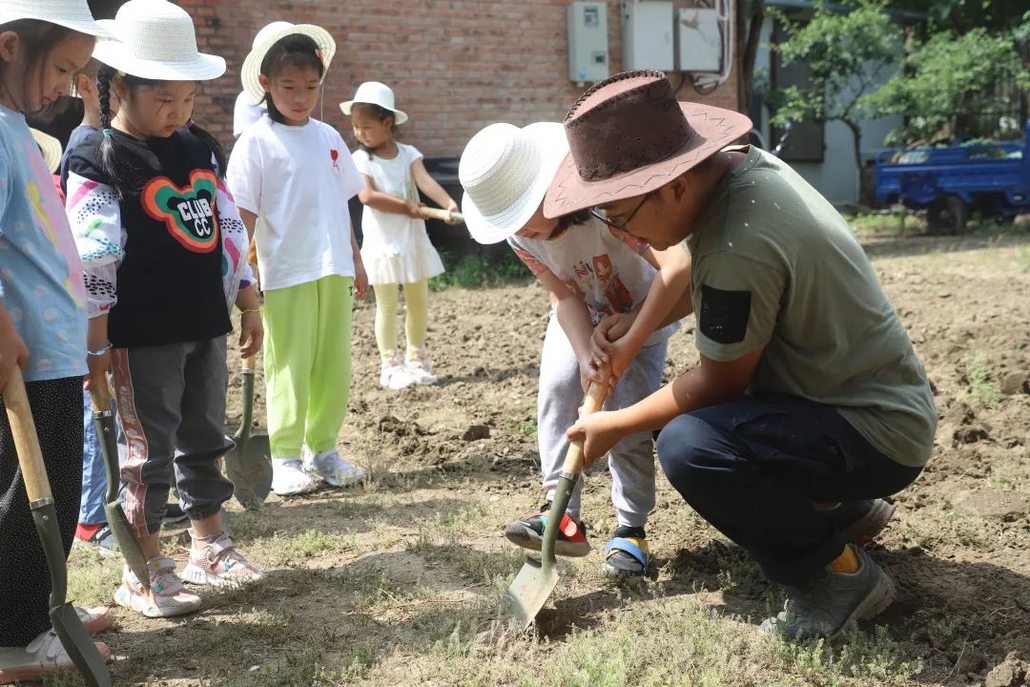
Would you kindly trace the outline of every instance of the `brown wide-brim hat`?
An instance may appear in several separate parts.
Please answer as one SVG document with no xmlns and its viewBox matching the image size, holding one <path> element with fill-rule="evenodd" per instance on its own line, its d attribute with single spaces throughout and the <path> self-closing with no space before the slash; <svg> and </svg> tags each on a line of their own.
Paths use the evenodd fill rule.
<svg viewBox="0 0 1030 687">
<path fill-rule="evenodd" d="M 595 85 L 578 100 L 563 122 L 571 150 L 545 195 L 543 210 L 545 217 L 554 218 L 587 208 L 645 194 L 666 184 L 750 131 L 752 124 L 747 116 L 734 111 L 696 103 L 677 102 L 671 83 L 661 71 L 644 70 L 617 74 Z"/>
</svg>

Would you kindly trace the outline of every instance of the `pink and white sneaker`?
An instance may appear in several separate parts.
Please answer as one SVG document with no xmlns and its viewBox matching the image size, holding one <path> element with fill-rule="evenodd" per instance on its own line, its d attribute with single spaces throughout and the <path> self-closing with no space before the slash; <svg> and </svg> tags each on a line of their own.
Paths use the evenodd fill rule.
<svg viewBox="0 0 1030 687">
<path fill-rule="evenodd" d="M 194 537 L 192 543 L 189 562 L 183 573 L 183 580 L 193 584 L 221 587 L 236 587 L 265 578 L 265 573 L 247 561 L 245 557 L 237 551 L 230 537 L 223 532 L 213 541 L 207 541 Z"/>
<path fill-rule="evenodd" d="M 114 600 L 118 605 L 136 611 L 149 618 L 169 617 L 189 614 L 199 610 L 201 603 L 200 597 L 186 590 L 175 570 L 176 565 L 174 561 L 164 556 L 157 556 L 147 561 L 151 584 L 148 590 L 130 569 L 125 566 L 121 585 L 114 595 Z"/>
</svg>

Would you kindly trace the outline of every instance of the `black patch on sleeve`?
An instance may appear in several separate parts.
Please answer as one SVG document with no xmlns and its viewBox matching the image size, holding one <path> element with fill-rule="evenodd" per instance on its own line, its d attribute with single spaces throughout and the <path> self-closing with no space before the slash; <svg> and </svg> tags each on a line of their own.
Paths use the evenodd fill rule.
<svg viewBox="0 0 1030 687">
<path fill-rule="evenodd" d="M 733 344 L 744 340 L 750 315 L 751 291 L 729 291 L 717 289 L 703 284 L 699 322 L 700 332 L 709 339 L 722 344 Z"/>
</svg>

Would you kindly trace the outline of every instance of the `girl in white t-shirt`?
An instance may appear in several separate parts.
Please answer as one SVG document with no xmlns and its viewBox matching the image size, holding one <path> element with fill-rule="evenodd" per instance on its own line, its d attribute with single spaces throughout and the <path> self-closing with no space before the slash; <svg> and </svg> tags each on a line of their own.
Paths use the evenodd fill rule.
<svg viewBox="0 0 1030 687">
<path fill-rule="evenodd" d="M 349 219 L 348 202 L 362 186 L 344 141 L 335 129 L 309 116 L 320 100 L 323 79 L 336 47 L 331 35 L 320 27 L 282 23 L 263 31 L 240 71 L 244 88 L 255 102 L 263 102 L 267 112 L 240 135 L 228 165 L 228 180 L 243 219 L 256 242 L 260 280 L 264 295 L 263 320 L 266 334 L 264 364 L 267 388 L 268 425 L 273 463 L 273 491 L 284 496 L 312 491 L 321 479 L 337 488 L 362 481 L 366 472 L 342 459 L 336 448 L 338 434 L 346 414 L 351 380 L 351 337 L 353 297 L 363 298 L 368 283 Z"/>
<path fill-rule="evenodd" d="M 352 119 L 353 131 L 361 149 L 353 153 L 353 160 L 364 181 L 364 187 L 358 194 L 364 206 L 362 218 L 363 241 L 361 255 L 376 297 L 375 334 L 381 357 L 380 386 L 396 390 L 414 383 L 431 384 L 436 382 L 425 347 L 428 315 L 428 279 L 445 271 L 439 256 L 429 240 L 418 194 L 419 189 L 447 210 L 457 210 L 457 204 L 425 169 L 420 152 L 412 146 L 398 142 L 395 137 L 396 127 L 408 120 L 404 112 L 396 109 L 393 91 L 383 83 L 367 82 L 360 85 L 353 100 L 341 104 L 342 111 Z M 403 286 L 406 305 L 406 355 L 397 352 L 397 329 L 398 289 Z"/>
<path fill-rule="evenodd" d="M 627 407 L 657 390 L 661 384 L 668 339 L 679 324 L 660 325 L 683 300 L 683 291 L 689 287 L 689 255 L 677 248 L 668 255 L 655 252 L 646 244 L 584 212 L 552 220 L 542 216 L 543 198 L 569 148 L 561 123 L 540 122 L 520 129 L 510 124 L 493 124 L 478 132 L 465 147 L 459 166 L 459 178 L 466 192 L 461 205 L 471 236 L 481 243 L 507 242 L 550 293 L 553 308 L 545 336 L 540 364 L 537 425 L 545 501 L 540 511 L 511 522 L 504 532 L 510 541 L 538 551 L 568 443 L 566 431 L 576 420 L 588 381 L 602 381 L 598 365 L 610 365 L 618 378 L 605 407 Z M 651 560 L 644 527 L 655 502 L 655 471 L 652 436 L 645 431 L 625 438 L 611 450 L 608 459 L 617 524 L 605 550 L 605 572 L 609 577 L 642 576 Z M 582 481 L 578 481 L 559 528 L 555 554 L 584 557 L 591 549 L 579 514 Z M 625 338 L 637 345 L 620 353 L 621 360 L 598 355 L 591 342 L 598 324 L 601 331 L 620 316 L 630 328 Z"/>
</svg>

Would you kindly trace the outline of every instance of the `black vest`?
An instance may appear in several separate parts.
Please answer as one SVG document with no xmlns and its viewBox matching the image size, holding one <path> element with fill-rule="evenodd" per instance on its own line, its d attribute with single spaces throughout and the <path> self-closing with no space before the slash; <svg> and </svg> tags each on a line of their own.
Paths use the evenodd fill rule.
<svg viewBox="0 0 1030 687">
<path fill-rule="evenodd" d="M 116 303 L 108 316 L 109 341 L 116 347 L 143 347 L 205 340 L 225 335 L 232 329 L 222 283 L 223 256 L 215 197 L 218 181 L 209 147 L 184 129 L 167 138 L 142 141 L 114 130 L 117 154 L 127 160 L 138 181 L 120 204 L 121 221 L 125 237 L 125 255 L 117 270 Z M 111 181 L 101 170 L 99 153 L 102 134 L 94 134 L 72 153 L 69 168 L 72 173 L 111 186 Z"/>
</svg>

